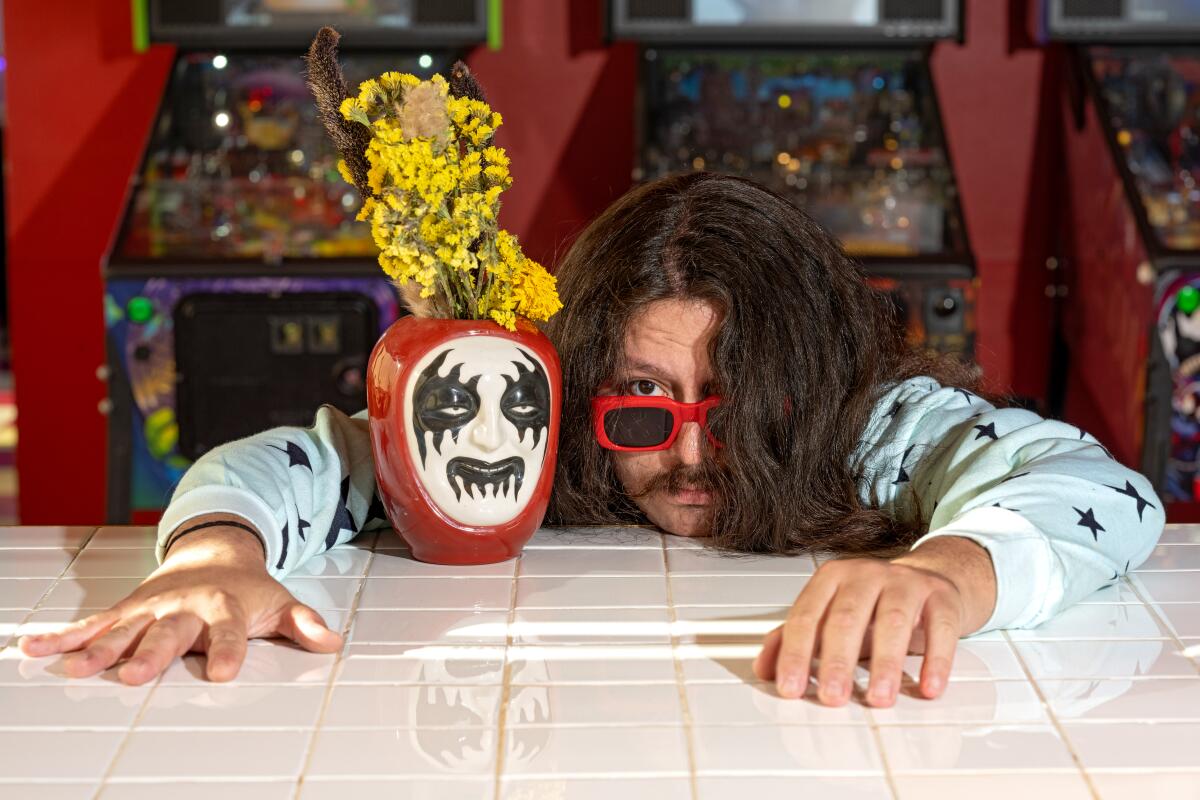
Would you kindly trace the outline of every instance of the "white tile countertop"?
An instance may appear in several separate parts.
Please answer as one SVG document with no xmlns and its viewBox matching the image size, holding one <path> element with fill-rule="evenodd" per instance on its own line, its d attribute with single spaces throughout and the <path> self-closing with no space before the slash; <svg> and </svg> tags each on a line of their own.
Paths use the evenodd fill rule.
<svg viewBox="0 0 1200 800">
<path fill-rule="evenodd" d="M 787 797 L 920 798 L 1146 798 L 1200 796 L 1200 526 L 1171 526 L 1145 566 L 1038 629 L 992 633 L 960 642 L 950 685 L 942 699 L 922 700 L 909 687 L 891 709 L 870 709 L 857 699 L 840 709 L 780 698 L 749 669 L 763 635 L 779 622 L 816 565 L 810 557 L 729 557 L 707 552 L 699 543 L 638 528 L 543 530 L 518 560 L 482 567 L 439 567 L 414 562 L 390 531 L 318 558 L 285 583 L 347 637 L 338 654 L 311 654 L 277 641 L 253 641 L 239 678 L 225 685 L 204 681 L 202 656 L 192 654 L 144 687 L 123 687 L 111 671 L 82 681 L 63 678 L 57 658 L 24 659 L 16 648 L 16 636 L 51 629 L 117 602 L 155 566 L 150 528 L 0 528 L 0 798 L 214 798 L 405 798 L 538 800 Z M 920 658 L 909 658 L 909 675 L 916 676 Z"/>
</svg>

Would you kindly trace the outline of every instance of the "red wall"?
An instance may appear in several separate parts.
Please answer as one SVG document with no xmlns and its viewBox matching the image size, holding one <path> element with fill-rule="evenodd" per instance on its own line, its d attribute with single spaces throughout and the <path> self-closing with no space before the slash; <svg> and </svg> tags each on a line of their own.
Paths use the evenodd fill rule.
<svg viewBox="0 0 1200 800">
<path fill-rule="evenodd" d="M 129 2 L 39 1 L 4 4 L 7 74 L 8 128 L 6 139 L 10 322 L 15 389 L 20 418 L 17 457 L 23 523 L 95 523 L 104 519 L 105 423 L 97 407 L 106 391 L 95 372 L 105 361 L 100 262 L 121 209 L 126 190 L 170 63 L 170 48 L 157 48 L 141 56 L 131 53 Z"/>
<path fill-rule="evenodd" d="M 44 0 L 4 5 L 8 60 L 9 270 L 13 358 L 20 418 L 18 459 L 23 523 L 94 523 L 103 520 L 105 424 L 97 409 L 105 391 L 94 370 L 104 362 L 100 262 L 117 218 L 172 57 L 168 47 L 138 56 L 130 52 L 128 4 L 95 0 Z M 1011 4 L 997 0 L 967 0 L 967 45 L 938 45 L 932 63 L 981 277 L 978 353 L 994 387 L 1036 397 L 1044 391 L 1048 342 L 1044 273 L 1053 205 L 1045 191 L 1053 166 L 1053 104 L 1046 99 L 1052 76 L 1042 50 L 1013 48 Z M 504 45 L 500 53 L 478 49 L 468 59 L 483 81 L 493 104 L 506 118 L 498 139 L 511 155 L 516 183 L 505 196 L 504 224 L 522 239 L 530 255 L 549 264 L 585 223 L 629 186 L 633 156 L 636 49 L 630 45 L 602 46 L 599 0 L 510 0 L 505 5 Z"/>
<path fill-rule="evenodd" d="M 1049 369 L 1051 301 L 1046 298 L 1046 259 L 1052 253 L 1057 211 L 1053 198 L 1057 187 L 1056 145 L 1058 136 L 1056 62 L 1050 51 L 1028 45 L 1025 0 L 968 0 L 965 4 L 966 44 L 937 44 L 931 63 L 979 277 L 977 358 L 992 389 L 1037 398 L 1044 396 Z"/>
</svg>

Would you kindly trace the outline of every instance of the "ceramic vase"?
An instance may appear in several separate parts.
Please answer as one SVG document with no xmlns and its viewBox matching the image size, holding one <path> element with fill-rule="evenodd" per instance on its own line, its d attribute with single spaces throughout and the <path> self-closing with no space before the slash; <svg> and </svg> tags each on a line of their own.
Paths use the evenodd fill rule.
<svg viewBox="0 0 1200 800">
<path fill-rule="evenodd" d="M 483 564 L 516 557 L 544 519 L 554 476 L 561 402 L 561 372 L 557 353 L 545 335 L 521 318 L 514 333 L 491 321 L 434 319 L 405 316 L 392 325 L 375 345 L 368 367 L 368 414 L 377 486 L 389 520 L 419 560 L 439 564 Z"/>
</svg>

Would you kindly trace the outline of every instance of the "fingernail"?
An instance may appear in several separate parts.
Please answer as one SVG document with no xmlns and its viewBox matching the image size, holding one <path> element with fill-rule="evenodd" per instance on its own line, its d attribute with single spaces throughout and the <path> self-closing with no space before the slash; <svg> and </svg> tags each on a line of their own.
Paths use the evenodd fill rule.
<svg viewBox="0 0 1200 800">
<path fill-rule="evenodd" d="M 793 674 L 786 677 L 779 686 L 779 694 L 790 697 L 799 695 L 801 691 L 801 686 L 799 676 Z"/>
<path fill-rule="evenodd" d="M 838 679 L 833 679 L 826 682 L 824 688 L 826 696 L 836 698 L 840 698 L 843 693 L 843 685 Z"/>
<path fill-rule="evenodd" d="M 927 682 L 927 686 L 928 690 L 931 694 L 935 694 L 941 691 L 943 684 L 943 682 L 940 676 L 931 676 Z"/>
<path fill-rule="evenodd" d="M 872 686 L 870 691 L 870 695 L 873 700 L 886 700 L 890 698 L 892 693 L 892 685 L 890 681 L 886 679 L 881 679 Z"/>
</svg>

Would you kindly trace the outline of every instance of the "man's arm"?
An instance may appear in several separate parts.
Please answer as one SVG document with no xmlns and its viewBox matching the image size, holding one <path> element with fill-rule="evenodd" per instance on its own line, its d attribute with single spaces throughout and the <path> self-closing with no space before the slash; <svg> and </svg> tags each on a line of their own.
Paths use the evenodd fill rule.
<svg viewBox="0 0 1200 800">
<path fill-rule="evenodd" d="M 1165 521 L 1161 503 L 1146 478 L 1116 462 L 1099 442 L 1078 428 L 1020 409 L 997 409 L 971 392 L 935 386 L 928 378 L 902 383 L 890 407 L 897 412 L 876 422 L 874 453 L 888 456 L 873 460 L 873 488 L 897 514 L 920 514 L 928 528 L 907 558 L 918 557 L 936 538 L 957 537 L 973 541 L 989 555 L 996 585 L 994 608 L 976 630 L 1036 626 L 1140 564 L 1154 548 Z M 970 594 L 978 594 L 966 576 L 948 575 Z M 979 554 L 963 563 L 981 564 Z M 986 605 L 986 597 L 975 600 L 974 605 Z M 941 568 L 959 569 L 942 560 Z"/>
<path fill-rule="evenodd" d="M 201 457 L 185 474 L 159 524 L 157 555 L 161 564 L 173 548 L 219 527 L 227 536 L 239 532 L 249 539 L 257 539 L 268 572 L 279 580 L 310 558 L 367 530 L 387 525 L 381 504 L 377 501 L 366 412 L 350 417 L 332 407 L 321 407 L 311 428 L 278 428 L 220 446 Z"/>
</svg>

